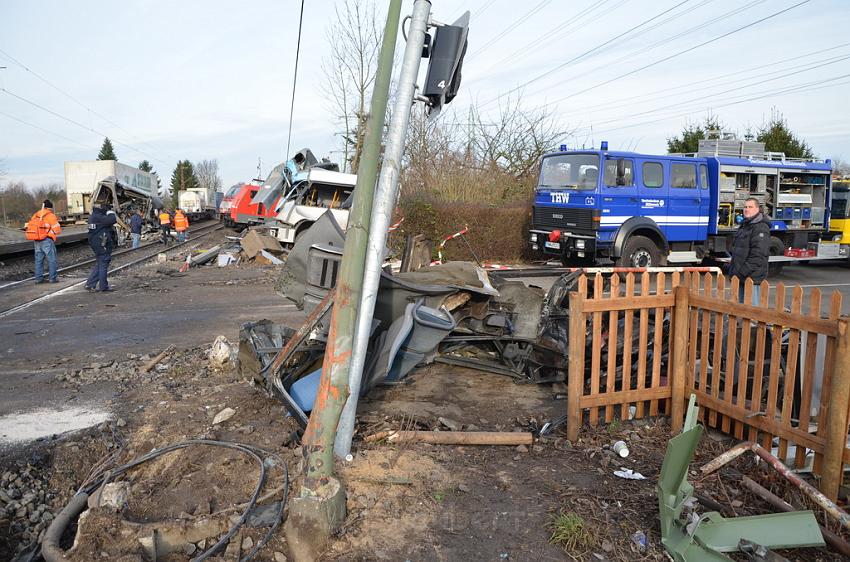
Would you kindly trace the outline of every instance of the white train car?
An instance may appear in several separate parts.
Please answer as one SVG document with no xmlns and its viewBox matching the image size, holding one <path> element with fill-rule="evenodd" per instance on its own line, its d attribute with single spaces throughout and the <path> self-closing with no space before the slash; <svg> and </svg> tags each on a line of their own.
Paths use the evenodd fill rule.
<svg viewBox="0 0 850 562">
<path fill-rule="evenodd" d="M 212 189 L 200 188 L 194 188 L 178 192 L 178 208 L 182 209 L 191 220 L 197 220 L 217 217 L 218 209 L 216 191 Z"/>
</svg>

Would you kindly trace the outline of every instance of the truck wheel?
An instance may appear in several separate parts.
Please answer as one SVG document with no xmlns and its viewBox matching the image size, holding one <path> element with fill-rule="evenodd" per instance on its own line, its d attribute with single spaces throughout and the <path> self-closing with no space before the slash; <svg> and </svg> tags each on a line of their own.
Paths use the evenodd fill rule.
<svg viewBox="0 0 850 562">
<path fill-rule="evenodd" d="M 658 267 L 666 264 L 666 261 L 662 257 L 661 251 L 655 243 L 650 239 L 644 236 L 637 235 L 629 238 L 625 243 L 621 257 L 616 262 L 617 267 Z"/>
<path fill-rule="evenodd" d="M 772 235 L 770 239 L 769 252 L 769 256 L 783 256 L 785 249 L 785 243 L 779 238 Z M 771 276 L 779 275 L 782 271 L 784 266 L 784 262 L 769 262 L 768 269 L 768 275 Z"/>
</svg>

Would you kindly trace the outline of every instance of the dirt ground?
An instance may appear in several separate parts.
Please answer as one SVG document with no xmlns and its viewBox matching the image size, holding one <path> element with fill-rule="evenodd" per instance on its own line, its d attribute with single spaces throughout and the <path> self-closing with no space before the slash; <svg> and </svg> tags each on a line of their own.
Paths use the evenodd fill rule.
<svg viewBox="0 0 850 562">
<path fill-rule="evenodd" d="M 579 442 L 569 443 L 562 428 L 526 447 L 465 447 L 363 441 L 363 437 L 384 429 L 533 431 L 566 412 L 566 401 L 555 398 L 553 387 L 517 384 L 502 376 L 435 364 L 417 368 L 403 384 L 378 388 L 361 402 L 352 462 L 338 461 L 337 472 L 346 486 L 348 518 L 324 554 L 324 560 L 663 560 L 655 487 L 671 429 L 664 418 L 615 422 L 603 428 L 583 428 Z M 84 322 L 91 314 L 119 314 L 130 298 L 154 303 L 179 302 L 187 285 L 195 287 L 196 308 L 204 308 L 206 295 L 217 300 L 248 291 L 258 304 L 236 314 L 210 304 L 211 312 L 193 314 L 178 333 L 169 328 L 146 334 L 142 344 L 123 336 L 95 353 L 48 353 L 50 367 L 33 378 L 27 350 L 18 350 L 3 359 L 15 369 L 1 374 L 6 394 L 35 383 L 45 387 L 29 401 L 5 397 L 3 411 L 23 416 L 31 403 L 96 400 L 109 411 L 109 419 L 75 433 L 51 435 L 5 447 L 0 465 L 0 559 L 9 559 L 35 540 L 97 466 L 116 466 L 189 438 L 241 443 L 262 449 L 267 472 L 257 509 L 216 559 L 235 561 L 271 535 L 254 560 L 279 562 L 289 556 L 288 546 L 272 515 L 286 492 L 298 493 L 302 455 L 293 423 L 279 402 L 240 378 L 232 361 L 215 367 L 207 356 L 214 334 L 223 333 L 234 343 L 240 320 L 268 317 L 297 326 L 303 316 L 275 308 L 265 315 L 261 298 L 283 304 L 271 289 L 275 268 L 246 265 L 231 271 L 211 267 L 189 270 L 187 279 L 140 270 L 126 276 L 122 286 L 134 288 L 115 310 L 78 307 L 75 300 L 63 306 L 63 322 Z M 167 535 L 179 537 L 178 549 L 157 560 L 189 560 L 219 540 L 243 511 L 258 483 L 259 463 L 246 453 L 198 443 L 157 457 L 109 480 L 127 483 L 127 493 L 116 508 L 91 508 L 62 543 L 70 550 L 70 560 L 143 560 L 144 545 Z M 712 431 L 701 441 L 690 479 L 698 493 L 720 503 L 727 517 L 775 511 L 743 489 L 736 473 L 727 468 L 701 481 L 693 470 L 733 444 Z M 745 455 L 731 465 L 794 504 L 805 505 L 780 479 Z M 574 521 L 571 548 L 550 542 L 558 514 Z M 841 560 L 833 551 L 812 548 L 780 552 L 792 560 Z M 148 374 L 142 369 L 152 355 L 171 343 L 178 347 Z M 623 466 L 642 473 L 647 480 L 623 480 L 612 473 Z M 632 454 L 622 460 L 609 449 L 617 439 L 628 442 Z M 218 424 L 214 419 L 227 413 L 231 416 Z M 645 546 L 634 537 L 644 532 Z"/>
</svg>

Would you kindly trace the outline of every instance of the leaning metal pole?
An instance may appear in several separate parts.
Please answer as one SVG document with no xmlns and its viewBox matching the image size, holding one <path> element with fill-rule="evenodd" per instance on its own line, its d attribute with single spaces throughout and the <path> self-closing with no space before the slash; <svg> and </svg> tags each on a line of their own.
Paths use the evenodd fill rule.
<svg viewBox="0 0 850 562">
<path fill-rule="evenodd" d="M 340 421 L 335 444 L 335 453 L 342 458 L 349 456 L 362 375 L 380 279 L 388 228 L 392 217 L 397 194 L 399 171 L 423 48 L 431 6 L 430 0 L 416 0 L 413 7 L 401 71 L 398 80 L 396 99 L 388 132 L 383 161 L 374 201 L 368 239 L 365 268 L 349 371 L 349 395 Z"/>
<path fill-rule="evenodd" d="M 381 145 L 381 137 L 388 100 L 395 46 L 399 25 L 401 0 L 392 0 L 389 7 L 364 140 L 364 145 L 338 280 L 320 383 L 315 402 L 302 442 L 306 463 L 304 484 L 301 491 L 301 497 L 309 496 L 333 474 L 333 447 L 338 423 L 349 392 L 348 380 L 354 331 L 363 278 L 366 248 Z"/>
</svg>

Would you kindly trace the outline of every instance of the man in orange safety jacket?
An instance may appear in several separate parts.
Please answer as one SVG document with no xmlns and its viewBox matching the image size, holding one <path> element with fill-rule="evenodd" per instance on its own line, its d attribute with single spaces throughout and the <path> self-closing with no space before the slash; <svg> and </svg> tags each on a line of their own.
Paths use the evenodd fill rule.
<svg viewBox="0 0 850 562">
<path fill-rule="evenodd" d="M 177 236 L 178 242 L 186 242 L 186 232 L 189 226 L 189 221 L 187 217 L 182 210 L 178 208 L 175 212 L 174 217 L 174 227 L 177 232 Z"/>
<path fill-rule="evenodd" d="M 48 264 L 49 278 L 50 283 L 58 283 L 56 250 L 55 245 L 57 237 L 61 232 L 61 227 L 57 218 L 53 211 L 53 204 L 49 199 L 45 199 L 41 209 L 32 215 L 26 226 L 26 239 L 34 241 L 35 267 L 35 277 L 36 283 L 43 283 L 47 280 L 44 277 L 43 260 L 46 259 Z"/>
</svg>

